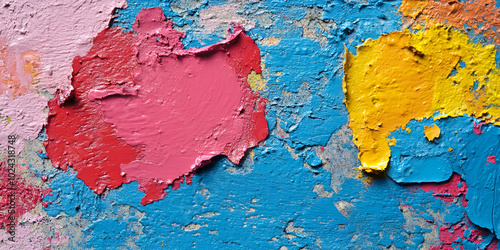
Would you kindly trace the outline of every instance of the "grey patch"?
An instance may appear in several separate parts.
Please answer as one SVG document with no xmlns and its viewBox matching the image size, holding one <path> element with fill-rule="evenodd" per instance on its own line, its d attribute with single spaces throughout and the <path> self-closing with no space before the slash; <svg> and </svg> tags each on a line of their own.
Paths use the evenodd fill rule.
<svg viewBox="0 0 500 250">
<path fill-rule="evenodd" d="M 342 201 L 339 201 L 335 202 L 335 206 L 340 213 L 345 217 L 348 218 L 349 216 L 350 211 L 353 206 L 353 204 L 349 202 L 341 200 Z"/>
<path fill-rule="evenodd" d="M 313 191 L 317 193 L 319 197 L 332 197 L 333 193 L 334 192 L 329 192 L 325 190 L 323 184 L 318 184 L 314 186 Z"/>
<path fill-rule="evenodd" d="M 341 187 L 346 177 L 354 177 L 357 173 L 353 166 L 359 166 L 360 163 L 357 157 L 358 152 L 357 148 L 350 138 L 352 134 L 352 130 L 345 125 L 343 125 L 340 129 L 331 136 L 327 144 L 322 151 L 321 146 L 314 146 L 313 148 L 318 156 L 323 162 L 323 166 L 327 171 L 331 173 L 331 181 L 330 186 L 337 194 L 341 189 Z"/>
<path fill-rule="evenodd" d="M 203 195 L 207 200 L 210 196 L 210 194 L 209 190 L 203 187 L 201 189 L 197 190 L 196 189 L 196 193 Z"/>
<path fill-rule="evenodd" d="M 319 8 L 315 7 L 311 8 L 305 9 L 307 15 L 302 19 L 298 21 L 298 25 L 302 27 L 303 33 L 302 37 L 306 37 L 312 40 L 316 40 L 323 44 L 327 43 L 328 39 L 326 35 L 319 33 L 321 31 L 331 36 L 330 30 L 337 29 L 337 25 L 333 20 L 329 19 L 322 19 L 323 14 L 323 10 Z"/>
<path fill-rule="evenodd" d="M 428 249 L 432 246 L 436 244 L 440 243 L 439 238 L 439 229 L 435 225 L 435 224 L 427 221 L 423 218 L 412 212 L 409 207 L 400 205 L 398 206 L 404 217 L 406 221 L 403 225 L 404 230 L 406 231 L 401 233 L 405 235 L 407 239 L 405 243 L 414 245 L 413 238 L 417 235 L 423 235 L 424 239 L 423 243 L 419 245 L 420 249 Z M 439 212 L 435 213 L 430 209 L 426 211 L 434 217 L 432 218 L 436 218 L 444 220 L 443 216 Z M 415 231 L 415 226 L 417 225 L 421 228 L 420 232 L 416 232 Z M 423 232 L 422 229 L 427 229 L 432 231 L 428 233 Z M 414 232 L 416 233 L 410 233 Z"/>
<path fill-rule="evenodd" d="M 218 212 L 206 212 L 201 214 L 197 214 L 191 219 L 197 219 L 205 217 L 211 217 L 221 214 Z"/>
<path fill-rule="evenodd" d="M 198 230 L 202 227 L 208 226 L 205 224 L 200 224 L 190 223 L 190 224 L 180 227 L 185 231 L 194 231 Z"/>
<path fill-rule="evenodd" d="M 294 222 L 293 221 L 289 221 L 287 224 L 286 228 L 284 229 L 284 233 L 282 236 L 289 240 L 291 240 L 299 236 L 305 236 L 309 234 L 307 232 L 306 234 L 304 228 L 294 226 Z"/>
</svg>

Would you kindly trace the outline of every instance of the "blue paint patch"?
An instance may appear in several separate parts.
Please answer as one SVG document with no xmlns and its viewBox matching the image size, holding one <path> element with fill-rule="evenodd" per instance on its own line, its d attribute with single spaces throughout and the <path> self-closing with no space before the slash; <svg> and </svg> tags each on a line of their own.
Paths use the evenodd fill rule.
<svg viewBox="0 0 500 250">
<path fill-rule="evenodd" d="M 496 189 L 496 183 L 500 183 L 500 177 L 497 164 L 487 163 L 488 156 L 500 157 L 500 128 L 492 125 L 482 125 L 482 134 L 476 135 L 473 131 L 473 122 L 479 123 L 480 121 L 468 116 L 449 118 L 439 120 L 425 119 L 421 122 L 415 121 L 409 122 L 407 126 L 411 128 L 412 132 L 408 133 L 401 131 L 392 132 L 390 137 L 394 136 L 398 143 L 391 147 L 390 169 L 387 174 L 399 183 L 436 182 L 448 180 L 453 172 L 460 173 L 468 186 L 466 199 L 470 201 L 467 206 L 467 214 L 472 222 L 493 232 L 500 234 L 500 197 Z M 424 126 L 430 126 L 435 123 L 441 130 L 441 136 L 433 142 L 426 141 L 423 132 Z"/>
<path fill-rule="evenodd" d="M 82 228 L 81 238 L 70 240 L 69 247 L 74 249 L 85 248 L 174 249 L 195 247 L 205 249 L 278 249 L 283 246 L 293 249 L 332 249 L 336 248 L 369 249 L 392 247 L 399 249 L 419 249 L 425 247 L 424 237 L 431 238 L 438 234 L 441 226 L 453 224 L 468 223 L 461 203 L 446 203 L 415 186 L 399 185 L 387 178 L 364 183 L 347 175 L 337 194 L 330 188 L 334 171 L 357 167 L 339 164 L 331 173 L 321 167 L 307 168 L 303 166 L 304 160 L 311 166 L 329 163 L 318 158 L 312 147 L 318 145 L 326 145 L 336 131 L 348 122 L 348 114 L 343 101 L 342 85 L 344 44 L 351 52 L 366 39 L 376 39 L 382 34 L 402 29 L 397 9 L 402 1 L 340 1 L 303 0 L 299 1 L 246 2 L 239 12 L 258 25 L 247 32 L 260 46 L 267 89 L 259 93 L 269 100 L 266 117 L 271 131 L 263 146 L 254 149 L 254 158 L 247 156 L 241 165 L 234 165 L 224 157 L 219 157 L 194 175 L 193 183 L 172 191 L 164 199 L 145 206 L 139 205 L 143 194 L 139 191 L 137 182 L 128 183 L 101 196 L 95 194 L 71 171 L 50 170 L 52 180 L 48 183 L 54 195 L 45 197 L 44 202 L 53 202 L 44 209 L 49 216 L 64 218 L 68 228 Z M 396 131 L 391 136 L 397 137 L 397 145 L 391 148 L 393 155 L 389 175 L 399 182 L 410 182 L 446 180 L 454 170 L 462 175 L 475 165 L 465 166 L 464 162 L 470 157 L 481 157 L 467 153 L 475 147 L 464 144 L 460 136 L 470 136 L 472 118 L 466 117 L 447 123 L 447 119 L 435 121 L 442 129 L 442 136 L 433 145 L 423 137 L 423 126 L 432 121 L 410 122 L 413 132 Z M 214 5 L 226 4 L 226 1 L 185 1 L 194 4 L 182 14 L 174 12 L 171 1 L 129 0 L 127 9 L 117 11 L 117 17 L 111 24 L 129 29 L 137 14 L 143 8 L 160 6 L 176 26 L 188 29 L 183 42 L 186 47 L 200 47 L 222 40 L 217 34 L 204 34 L 198 24 L 199 11 Z M 492 204 L 480 199 L 474 201 L 482 187 L 479 180 L 485 176 L 467 174 L 470 203 Z M 495 235 L 489 233 L 479 245 L 466 239 L 458 243 L 471 248 L 488 245 Z M 277 45 L 262 45 L 261 40 L 272 37 L 280 39 Z M 424 168 L 410 172 L 402 166 L 407 163 Z M 342 148 L 350 150 L 352 157 L 356 157 L 357 149 L 346 143 Z M 488 205 L 470 213 L 487 215 Z M 484 134 L 483 144 L 489 136 L 498 141 L 493 130 Z M 485 171 L 492 171 L 494 164 L 485 164 Z M 309 18 L 309 30 L 300 21 Z M 453 125 L 460 130 L 460 135 L 454 135 Z M 322 186 L 327 194 L 321 194 L 317 186 Z M 453 144 L 454 151 L 448 152 L 448 144 Z M 468 127 L 463 132 L 461 125 L 468 123 Z M 484 154 L 478 143 L 478 155 Z M 280 128 L 285 135 L 277 136 Z M 427 155 L 429 160 L 422 160 L 422 155 Z M 434 177 L 428 175 L 428 171 L 434 171 Z M 469 232 L 477 227 L 471 224 Z M 481 222 L 482 218 L 470 217 Z M 454 157 L 440 157 L 449 154 Z M 327 155 L 332 158 L 340 155 Z"/>
<path fill-rule="evenodd" d="M 36 152 L 36 153 L 40 158 L 44 159 L 48 159 L 48 158 L 46 154 L 46 152 Z"/>
<path fill-rule="evenodd" d="M 315 151 L 310 151 L 307 153 L 306 160 L 306 161 L 310 166 L 315 167 L 316 167 L 322 164 L 322 160 L 316 155 Z"/>
</svg>

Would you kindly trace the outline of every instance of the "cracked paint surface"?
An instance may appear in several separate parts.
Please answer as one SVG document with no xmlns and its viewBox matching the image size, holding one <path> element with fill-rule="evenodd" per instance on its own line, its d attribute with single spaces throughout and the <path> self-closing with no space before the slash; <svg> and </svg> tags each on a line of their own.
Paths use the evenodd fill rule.
<svg viewBox="0 0 500 250">
<path fill-rule="evenodd" d="M 134 84 L 135 77 L 141 74 L 149 81 L 152 70 L 135 71 L 137 64 L 130 63 L 139 49 L 147 53 L 137 61 L 161 69 L 161 60 L 150 60 L 157 52 L 147 48 L 157 37 L 180 51 L 197 51 L 230 39 L 242 26 L 260 60 L 236 78 L 248 84 L 248 91 L 262 96 L 269 136 L 261 143 L 235 159 L 223 155 L 212 157 L 211 162 L 191 173 L 155 190 L 163 198 L 144 206 L 144 185 L 133 168 L 128 173 L 120 167 L 137 159 L 143 148 L 126 147 L 117 157 L 113 168 L 104 168 L 96 162 L 106 160 L 106 154 L 94 156 L 97 161 L 84 161 L 93 150 L 72 155 L 70 150 L 76 147 L 61 145 L 73 159 L 67 162 L 51 153 L 51 147 L 42 142 L 62 137 L 54 137 L 49 125 L 42 129 L 43 121 L 33 116 L 32 126 L 24 127 L 31 135 L 23 137 L 18 156 L 20 181 L 52 192 L 38 197 L 18 218 L 16 242 L 11 242 L 4 230 L 0 230 L 0 249 L 162 249 L 214 248 L 229 249 L 344 249 L 496 249 L 498 245 L 496 176 L 499 131 L 493 119 L 486 119 L 485 109 L 495 118 L 495 92 L 487 89 L 496 83 L 496 34 L 488 35 L 495 29 L 496 2 L 486 1 L 473 2 L 414 1 L 261 1 L 181 1 L 128 0 L 126 5 L 121 1 L 109 1 L 101 6 L 89 0 L 80 6 L 94 5 L 83 19 L 95 16 L 95 25 L 79 32 L 96 31 L 90 35 L 80 37 L 72 30 L 65 33 L 68 40 L 82 41 L 81 51 L 52 55 L 48 59 L 60 58 L 58 73 L 53 78 L 72 75 L 75 92 L 91 94 L 84 104 L 105 107 L 98 113 L 100 125 L 109 127 L 101 132 L 125 144 L 138 139 L 128 136 L 118 116 L 105 118 L 106 114 L 115 110 L 114 101 L 135 98 L 148 83 Z M 442 60 L 454 64 L 442 72 L 444 80 L 454 79 L 458 84 L 445 85 L 464 97 L 448 100 L 467 104 L 458 106 L 457 117 L 446 117 L 433 113 L 419 120 L 411 119 L 387 132 L 380 139 L 390 152 L 389 167 L 382 175 L 369 175 L 356 169 L 363 163 L 357 156 L 361 149 L 354 139 L 359 134 L 349 105 L 344 104 L 343 80 L 345 51 L 355 52 L 358 46 L 379 41 L 396 34 L 406 39 L 425 38 L 435 31 L 435 39 L 450 38 L 450 42 L 436 43 L 448 56 Z M 15 96 L 9 86 L 27 86 L 18 90 L 19 96 L 32 94 L 45 102 L 53 97 L 54 89 L 37 82 L 46 75 L 48 64 L 40 48 L 20 47 L 16 50 L 18 70 L 6 65 L 7 80 L 26 79 L 22 84 L 3 85 L 9 101 Z M 135 45 L 142 33 L 134 24 L 141 10 L 160 6 L 170 27 L 149 37 L 142 48 Z M 466 13 L 493 13 L 475 27 L 465 26 L 450 17 L 463 17 L 462 7 L 471 10 L 485 4 L 487 11 Z M 20 114 L 17 123 L 23 125 L 29 111 L 45 117 L 59 107 L 56 103 L 68 97 L 70 88 L 63 88 L 49 110 L 34 105 Z M 428 6 L 414 19 L 404 11 L 418 6 Z M 129 66 L 130 71 L 115 71 L 106 59 Z M 433 46 L 422 44 L 404 52 L 414 55 Z M 71 77 L 60 81 L 48 81 L 56 86 L 69 86 Z M 2 3 L 4 12 L 24 1 Z M 9 121 L 0 108 L 0 125 L 8 125 Z M 173 32 L 184 36 L 173 42 L 166 37 Z M 66 16 L 69 24 L 83 14 L 73 11 L 74 16 Z M 50 13 L 50 6 L 38 12 L 27 4 L 36 13 Z M 90 125 L 92 115 L 80 113 Z M 78 43 L 58 46 L 62 51 Z M 104 64 L 87 67 L 91 60 Z M 0 28 L 0 37 L 11 33 Z M 50 39 L 38 46 L 50 47 Z M 29 37 L 40 42 L 39 33 Z M 108 40 L 124 45 L 112 47 Z M 448 46 L 458 41 L 461 48 Z M 443 15 L 449 15 L 448 22 L 442 22 Z M 429 57 L 429 64 L 437 63 L 436 59 Z M 19 60 L 24 52 L 27 63 Z M 98 89 L 85 84 L 90 80 Z M 81 73 L 92 75 L 87 81 Z M 450 6 L 459 12 L 448 13 Z M 86 167 L 88 178 L 81 177 Z M 111 79 L 118 74 L 119 82 Z M 88 149 L 95 145 L 80 145 Z M 112 12 L 116 17 L 110 23 Z M 352 57 L 364 56 L 359 52 Z"/>
</svg>

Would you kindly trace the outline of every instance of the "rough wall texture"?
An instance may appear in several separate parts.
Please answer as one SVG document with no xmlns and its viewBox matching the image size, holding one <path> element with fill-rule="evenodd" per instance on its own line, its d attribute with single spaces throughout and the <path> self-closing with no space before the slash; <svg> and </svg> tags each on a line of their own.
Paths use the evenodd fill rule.
<svg viewBox="0 0 500 250">
<path fill-rule="evenodd" d="M 44 5 L 27 0 L 2 2 L 0 17 L 6 25 L 0 27 L 0 158 L 0 249 L 245 249 L 498 249 L 500 233 L 500 192 L 497 185 L 500 130 L 497 27 L 499 12 L 494 1 L 328 1 L 312 0 L 290 1 L 164 1 L 142 0 L 114 1 L 53 1 Z"/>
</svg>

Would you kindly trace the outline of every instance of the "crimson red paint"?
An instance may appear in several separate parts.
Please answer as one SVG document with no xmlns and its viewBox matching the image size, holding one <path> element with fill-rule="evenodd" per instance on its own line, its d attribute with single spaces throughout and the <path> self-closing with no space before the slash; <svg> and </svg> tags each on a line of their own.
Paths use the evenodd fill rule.
<svg viewBox="0 0 500 250">
<path fill-rule="evenodd" d="M 477 124 L 474 121 L 473 123 L 473 127 L 474 125 L 473 132 L 477 135 L 478 135 L 482 133 L 481 128 L 481 126 L 486 125 L 486 122 L 481 122 Z"/>
<path fill-rule="evenodd" d="M 94 46 L 86 57 L 76 58 L 73 64 L 73 95 L 61 105 L 56 102 L 57 98 L 49 102 L 50 114 L 47 132 L 49 139 L 46 144 L 48 156 L 55 165 L 64 169 L 70 164 L 78 172 L 77 176 L 96 192 L 101 193 L 107 188 L 116 188 L 124 182 L 138 181 L 140 190 L 147 194 L 140 203 L 146 204 L 163 198 L 170 184 L 175 191 L 186 178 L 186 183 L 190 184 L 193 171 L 209 163 L 211 158 L 217 155 L 225 155 L 234 163 L 239 163 L 247 149 L 255 146 L 267 137 L 268 129 L 265 113 L 265 99 L 252 91 L 246 79 L 251 72 L 261 73 L 260 62 L 260 51 L 254 41 L 244 33 L 242 27 L 236 26 L 226 40 L 203 48 L 186 50 L 180 40 L 185 34 L 172 28 L 172 22 L 166 19 L 160 7 L 140 11 L 133 26 L 137 34 L 125 33 L 118 29 L 106 29 L 94 39 Z"/>
<path fill-rule="evenodd" d="M 474 230 L 473 224 L 468 218 L 465 214 L 465 222 L 460 222 L 456 224 L 449 226 L 443 226 L 439 227 L 439 239 L 440 243 L 437 245 L 431 246 L 430 250 L 449 250 L 456 249 L 457 243 L 466 240 L 473 243 L 478 244 L 483 243 L 484 239 L 483 237 L 491 233 L 486 229 L 478 228 Z M 489 242 L 485 249 L 492 250 L 497 248 L 498 239 L 494 239 L 493 241 Z"/>
<path fill-rule="evenodd" d="M 124 86 L 133 86 L 133 71 L 137 66 L 135 44 L 135 37 L 131 32 L 125 33 L 118 29 L 105 29 L 94 38 L 93 47 L 85 57 L 76 57 L 73 62 L 73 72 L 72 85 L 74 90 L 69 98 L 62 103 L 58 103 L 59 96 L 49 101 L 49 114 L 48 123 L 46 127 L 48 139 L 45 143 L 47 154 L 54 166 L 66 170 L 68 165 L 72 166 L 77 172 L 77 177 L 82 180 L 95 192 L 100 194 L 107 188 L 117 188 L 126 180 L 121 174 L 120 165 L 135 160 L 139 150 L 135 147 L 128 145 L 114 134 L 115 128 L 110 124 L 105 122 L 99 102 L 93 102 L 88 97 L 92 90 L 104 88 L 111 89 L 118 89 Z"/>
<path fill-rule="evenodd" d="M 43 196 L 51 192 L 51 189 L 44 189 L 28 183 L 17 173 L 10 172 L 11 178 L 9 178 L 9 172 L 5 161 L 0 163 L 0 217 L 0 228 L 5 228 L 11 221 L 12 218 L 17 222 L 20 216 L 36 207 L 37 203 L 41 203 Z M 11 180 L 13 175 L 15 180 Z M 14 168 L 18 168 L 17 164 Z M 13 216 L 10 219 L 9 216 Z"/>
<path fill-rule="evenodd" d="M 462 205 L 466 205 L 467 202 L 465 198 L 465 195 L 467 191 L 467 187 L 466 182 L 462 180 L 459 174 L 454 173 L 451 178 L 447 181 L 443 183 L 437 183 L 439 184 L 431 183 L 419 184 L 418 187 L 427 192 L 432 191 L 434 196 L 446 202 L 453 202 L 454 198 L 461 196 L 463 197 L 463 201 Z M 461 183 L 461 185 L 458 184 Z"/>
<path fill-rule="evenodd" d="M 487 163 L 496 163 L 496 159 L 495 156 L 488 156 L 487 159 Z"/>
</svg>

